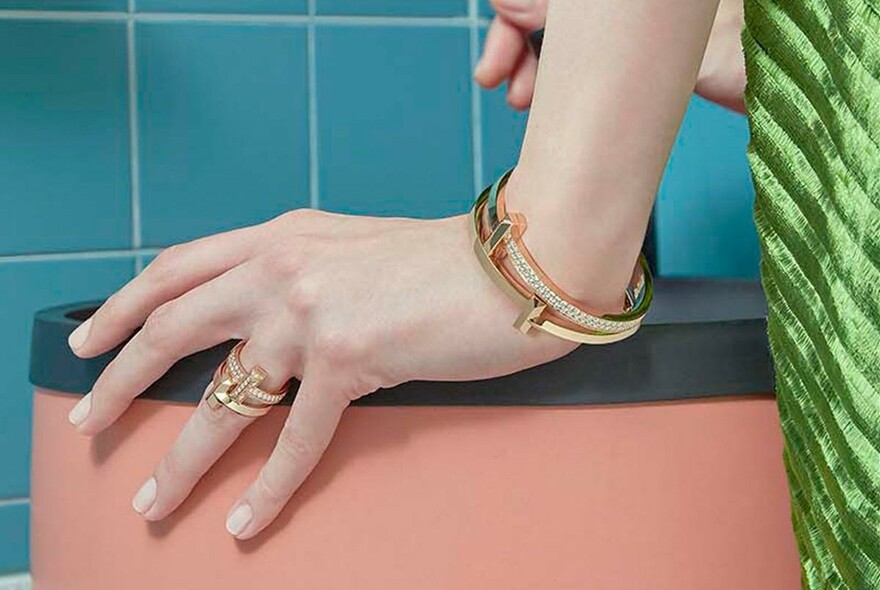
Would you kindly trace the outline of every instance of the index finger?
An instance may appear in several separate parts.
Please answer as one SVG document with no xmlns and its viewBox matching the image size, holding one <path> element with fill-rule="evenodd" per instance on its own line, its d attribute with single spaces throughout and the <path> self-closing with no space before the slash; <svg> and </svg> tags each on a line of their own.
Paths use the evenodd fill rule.
<svg viewBox="0 0 880 590">
<path fill-rule="evenodd" d="M 87 320 L 69 336 L 70 347 L 77 356 L 84 358 L 94 357 L 111 349 L 137 330 L 152 312 L 163 304 L 222 274 L 245 260 L 250 254 L 249 246 L 252 242 L 255 227 L 247 227 L 169 247 L 161 252 L 142 273 L 130 281 L 112 296 Z"/>
</svg>

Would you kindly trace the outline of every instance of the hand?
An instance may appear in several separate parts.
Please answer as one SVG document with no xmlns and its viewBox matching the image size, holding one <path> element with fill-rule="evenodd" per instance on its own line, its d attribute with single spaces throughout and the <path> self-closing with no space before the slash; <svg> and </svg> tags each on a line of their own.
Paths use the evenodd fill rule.
<svg viewBox="0 0 880 590">
<path fill-rule="evenodd" d="M 512 108 L 523 110 L 530 106 L 534 90 L 537 71 L 537 60 L 526 40 L 527 34 L 544 26 L 547 10 L 547 0 L 533 0 L 527 3 L 520 0 L 491 0 L 496 14 L 489 28 L 481 57 L 474 72 L 475 80 L 484 88 L 495 88 L 507 79 L 507 102 Z M 727 108 L 744 114 L 745 67 L 740 35 L 743 24 L 743 5 L 741 0 L 721 0 L 703 59 L 695 88 L 696 94 Z"/>
<path fill-rule="evenodd" d="M 93 389 L 70 414 L 79 432 L 92 436 L 112 424 L 135 398 L 180 358 L 233 338 L 247 341 L 241 355 L 245 368 L 259 363 L 274 380 L 261 385 L 271 390 L 294 376 L 302 381 L 277 445 L 257 478 L 230 511 L 227 529 L 240 540 L 253 537 L 273 520 L 315 466 L 330 441 L 342 413 L 353 399 L 413 379 L 459 381 L 509 374 L 563 356 L 576 346 L 541 333 L 521 334 L 511 326 L 518 311 L 482 271 L 472 250 L 466 216 L 431 221 L 353 217 L 300 209 L 261 224 L 169 248 L 96 311 L 90 321 L 71 336 L 71 345 L 80 357 L 92 357 L 111 349 L 143 325 L 102 373 Z M 215 410 L 202 400 L 170 450 L 134 500 L 135 509 L 150 521 L 165 518 L 181 504 L 202 476 L 252 421 L 222 406 Z"/>
<path fill-rule="evenodd" d="M 530 106 L 535 87 L 537 68 L 537 59 L 527 42 L 526 37 L 529 33 L 544 26 L 547 12 L 547 0 L 492 0 L 492 6 L 496 13 L 487 33 L 482 54 L 474 73 L 475 80 L 484 88 L 495 88 L 507 79 L 507 102 L 512 108 L 520 110 L 526 109 Z"/>
</svg>

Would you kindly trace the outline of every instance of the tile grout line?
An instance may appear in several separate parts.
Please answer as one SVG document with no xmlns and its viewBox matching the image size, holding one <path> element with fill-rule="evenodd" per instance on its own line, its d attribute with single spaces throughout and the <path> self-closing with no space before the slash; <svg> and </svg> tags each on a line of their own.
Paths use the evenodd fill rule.
<svg viewBox="0 0 880 590">
<path fill-rule="evenodd" d="M 272 24 L 301 24 L 359 26 L 368 26 L 457 27 L 468 28 L 472 26 L 474 20 L 480 25 L 488 24 L 488 20 L 475 16 L 449 16 L 445 17 L 423 16 L 367 16 L 345 15 L 287 14 L 208 13 L 189 13 L 183 12 L 165 13 L 81 11 L 18 10 L 0 9 L 0 20 L 94 21 L 129 22 L 198 22 Z"/>
<path fill-rule="evenodd" d="M 130 189 L 131 229 L 132 249 L 136 250 L 140 249 L 142 241 L 140 189 L 139 123 L 138 104 L 135 21 L 130 18 L 126 22 L 129 124 L 130 150 L 130 165 L 131 185 Z M 138 254 L 135 258 L 135 274 L 140 273 L 143 267 L 143 259 Z M 128 0 L 128 13 L 130 17 L 134 15 L 136 8 L 135 0 Z"/>
<path fill-rule="evenodd" d="M 316 9 L 316 0 L 308 0 L 309 22 L 307 26 L 307 74 L 309 153 L 309 206 L 314 209 L 320 208 L 318 169 L 318 114 L 316 77 L 316 49 L 314 20 Z"/>
<path fill-rule="evenodd" d="M 129 16 L 127 12 L 72 11 L 9 10 L 5 9 L 0 9 L 0 20 L 37 20 L 60 21 L 124 21 L 128 20 Z"/>
<path fill-rule="evenodd" d="M 92 260 L 121 258 L 141 256 L 145 255 L 149 256 L 157 254 L 164 248 L 148 248 L 111 250 L 77 251 L 69 252 L 55 252 L 0 255 L 0 264 L 8 263 L 31 262 L 62 261 L 67 260 Z"/>
<path fill-rule="evenodd" d="M 0 508 L 17 506 L 28 505 L 30 504 L 30 497 L 17 497 L 15 498 L 0 499 Z"/>
<path fill-rule="evenodd" d="M 471 107 L 472 146 L 473 168 L 474 197 L 479 194 L 483 187 L 483 158 L 481 92 L 480 87 L 473 75 L 479 56 L 480 49 L 479 44 L 479 15 L 478 0 L 468 0 L 470 47 L 470 66 L 469 70 L 470 78 Z"/>
</svg>

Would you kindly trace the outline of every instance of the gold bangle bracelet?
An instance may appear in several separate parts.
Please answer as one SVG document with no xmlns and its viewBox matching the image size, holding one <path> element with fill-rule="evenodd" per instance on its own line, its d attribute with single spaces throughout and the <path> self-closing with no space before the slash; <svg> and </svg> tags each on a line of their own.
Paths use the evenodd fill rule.
<svg viewBox="0 0 880 590">
<path fill-rule="evenodd" d="M 560 288 L 547 278 L 534 261 L 523 244 L 519 242 L 526 225 L 523 216 L 505 212 L 503 200 L 498 198 L 498 192 L 508 177 L 508 172 L 480 194 L 472 209 L 473 222 L 471 227 L 475 253 L 481 265 L 488 275 L 521 310 L 513 326 L 525 333 L 534 327 L 561 338 L 586 344 L 607 344 L 625 339 L 637 331 L 651 302 L 653 287 L 649 266 L 643 256 L 638 257 L 641 273 L 634 272 L 634 278 L 626 292 L 627 307 L 622 314 L 593 315 L 573 304 Z M 505 268 L 500 259 L 506 257 L 512 261 L 513 271 Z M 489 222 L 484 224 L 483 220 L 488 214 Z M 484 225 L 489 226 L 489 231 L 484 231 Z M 556 314 L 560 319 L 550 318 Z"/>
</svg>

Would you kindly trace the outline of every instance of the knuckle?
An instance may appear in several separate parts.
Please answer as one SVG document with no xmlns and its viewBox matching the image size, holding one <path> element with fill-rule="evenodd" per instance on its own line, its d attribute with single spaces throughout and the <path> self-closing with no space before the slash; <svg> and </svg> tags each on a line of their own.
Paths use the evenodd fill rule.
<svg viewBox="0 0 880 590">
<path fill-rule="evenodd" d="M 145 275 L 157 283 L 164 283 L 171 282 L 176 274 L 184 246 L 179 244 L 176 244 L 163 249 L 149 265 L 145 271 Z"/>
<path fill-rule="evenodd" d="M 106 319 L 111 320 L 120 315 L 121 309 L 120 303 L 121 299 L 119 295 L 120 291 L 117 291 L 109 296 L 100 306 L 92 316 L 93 325 L 98 322 L 102 322 Z"/>
<path fill-rule="evenodd" d="M 280 453 L 288 460 L 298 466 L 310 466 L 317 462 L 317 450 L 315 444 L 298 427 L 287 425 L 281 432 L 278 439 L 277 447 Z"/>
<path fill-rule="evenodd" d="M 179 481 L 184 472 L 183 463 L 178 450 L 172 448 L 161 460 L 156 470 L 157 479 L 161 481 Z"/>
<path fill-rule="evenodd" d="M 259 492 L 259 496 L 273 504 L 285 504 L 290 494 L 286 492 L 281 484 L 274 482 L 272 477 L 269 475 L 268 470 L 264 468 L 259 472 L 256 484 Z"/>
<path fill-rule="evenodd" d="M 316 281 L 309 277 L 301 276 L 290 282 L 286 289 L 285 296 L 285 303 L 288 310 L 294 318 L 304 319 L 311 316 L 319 303 L 321 290 Z"/>
<path fill-rule="evenodd" d="M 166 302 L 155 309 L 147 318 L 142 329 L 142 337 L 146 345 L 150 348 L 154 349 L 165 350 L 169 348 L 174 339 L 167 337 L 172 333 L 176 320 L 177 304 L 170 302 Z"/>
<path fill-rule="evenodd" d="M 300 208 L 285 212 L 278 217 L 287 224 L 294 225 L 294 226 L 309 222 L 320 217 L 321 212 L 317 210 L 309 208 Z"/>
</svg>

